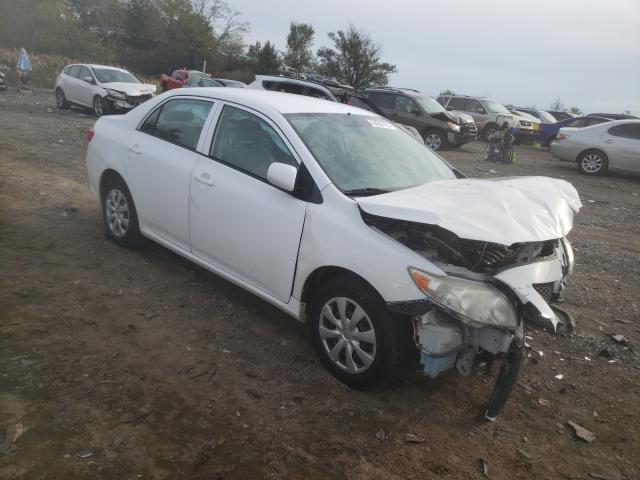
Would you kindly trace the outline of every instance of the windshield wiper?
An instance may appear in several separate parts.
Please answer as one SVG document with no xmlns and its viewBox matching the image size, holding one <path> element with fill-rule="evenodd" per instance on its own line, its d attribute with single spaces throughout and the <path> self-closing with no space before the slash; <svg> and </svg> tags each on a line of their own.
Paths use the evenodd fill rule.
<svg viewBox="0 0 640 480">
<path fill-rule="evenodd" d="M 387 190 L 379 188 L 375 188 L 367 187 L 369 188 L 364 188 L 348 190 L 344 191 L 345 194 L 351 196 L 361 196 L 376 195 L 381 194 L 388 193 L 392 190 Z"/>
</svg>

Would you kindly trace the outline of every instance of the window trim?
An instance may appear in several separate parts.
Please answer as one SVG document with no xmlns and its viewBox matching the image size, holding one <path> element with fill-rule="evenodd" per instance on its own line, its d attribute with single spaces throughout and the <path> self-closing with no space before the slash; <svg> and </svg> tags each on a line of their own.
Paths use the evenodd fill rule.
<svg viewBox="0 0 640 480">
<path fill-rule="evenodd" d="M 176 95 L 169 98 L 153 108 L 145 115 L 135 128 L 135 130 L 142 134 L 148 135 L 159 140 L 172 144 L 185 149 L 189 151 L 202 154 L 203 153 L 197 150 L 201 143 L 203 137 L 203 133 L 208 130 L 207 125 L 213 114 L 217 112 L 216 105 L 217 107 L 219 101 L 207 97 L 187 96 Z M 173 100 L 188 100 L 207 101 L 212 104 L 212 106 L 201 130 L 196 146 L 192 148 L 183 144 L 155 135 L 155 129 L 156 125 L 154 123 L 154 133 L 144 132 L 141 128 L 148 118 L 152 116 L 157 110 L 160 110 L 159 118 L 165 105 Z"/>
</svg>

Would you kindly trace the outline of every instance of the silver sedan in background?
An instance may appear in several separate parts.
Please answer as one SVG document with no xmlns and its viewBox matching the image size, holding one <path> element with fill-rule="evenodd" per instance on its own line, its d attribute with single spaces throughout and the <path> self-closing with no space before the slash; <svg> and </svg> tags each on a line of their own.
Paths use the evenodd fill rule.
<svg viewBox="0 0 640 480">
<path fill-rule="evenodd" d="M 620 120 L 582 128 L 565 127 L 560 129 L 555 141 L 551 143 L 550 150 L 553 157 L 564 161 L 577 162 L 582 173 L 589 175 L 602 175 L 609 169 L 636 173 L 640 173 L 640 120 Z"/>
</svg>

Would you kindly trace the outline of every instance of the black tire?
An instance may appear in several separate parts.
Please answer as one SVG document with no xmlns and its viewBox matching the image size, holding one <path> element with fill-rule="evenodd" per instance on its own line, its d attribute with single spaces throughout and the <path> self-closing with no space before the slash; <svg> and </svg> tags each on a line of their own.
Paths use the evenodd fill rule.
<svg viewBox="0 0 640 480">
<path fill-rule="evenodd" d="M 107 237 L 119 246 L 127 248 L 137 248 L 141 246 L 145 243 L 145 238 L 140 231 L 136 208 L 130 192 L 126 184 L 122 178 L 118 177 L 113 177 L 104 184 L 101 193 L 101 200 L 103 220 Z M 119 228 L 117 219 L 113 221 L 113 214 L 120 217 L 120 227 L 122 227 L 125 217 L 127 222 L 125 229 Z M 121 206 L 126 206 L 126 215 L 123 211 L 119 212 L 114 212 L 114 205 Z"/>
<path fill-rule="evenodd" d="M 334 277 L 320 286 L 313 296 L 309 308 L 309 322 L 313 344 L 323 364 L 338 380 L 355 389 L 371 389 L 387 383 L 396 377 L 408 356 L 407 340 L 411 341 L 411 324 L 408 318 L 391 315 L 386 309 L 383 300 L 371 287 L 361 280 L 349 277 Z M 334 325 L 323 311 L 324 307 L 329 305 L 334 315 L 339 315 L 339 304 L 330 302 L 340 298 L 347 298 L 345 311 L 347 318 L 355 313 L 354 303 L 364 311 L 366 316 L 357 322 L 351 332 L 356 332 L 361 335 L 373 331 L 375 346 L 362 340 L 347 339 L 343 336 L 323 339 L 320 332 L 322 326 L 325 332 L 329 330 L 337 332 L 342 330 L 338 326 L 333 329 L 326 328 Z M 346 348 L 349 342 L 357 343 L 358 347 L 373 358 L 368 366 L 360 360 L 362 358 L 353 345 Z M 336 347 L 339 341 L 344 341 L 336 362 L 331 359 L 328 350 Z M 354 373 L 347 372 L 348 364 L 347 355 L 351 355 L 352 363 L 356 368 L 364 368 L 364 370 Z M 349 330 L 345 328 L 345 335 L 349 336 Z"/>
<path fill-rule="evenodd" d="M 498 125 L 494 123 L 488 123 L 484 128 L 482 134 L 482 138 L 486 141 L 488 141 L 490 135 L 494 132 L 498 131 L 499 129 Z"/>
<path fill-rule="evenodd" d="M 96 117 L 99 118 L 104 115 L 108 115 L 110 112 L 110 105 L 108 101 L 96 94 L 93 101 L 93 112 Z"/>
<path fill-rule="evenodd" d="M 601 150 L 592 149 L 584 152 L 579 155 L 577 160 L 580 171 L 586 175 L 593 176 L 602 175 L 606 173 L 608 169 L 608 158 Z"/>
<path fill-rule="evenodd" d="M 67 102 L 66 97 L 63 91 L 60 87 L 58 87 L 55 92 L 56 106 L 57 108 L 62 109 L 64 110 L 69 109 L 70 105 L 68 101 Z"/>
<path fill-rule="evenodd" d="M 443 149 L 447 146 L 448 142 L 447 136 L 442 131 L 433 129 L 424 132 L 423 139 L 426 145 L 434 151 L 438 151 Z"/>
</svg>

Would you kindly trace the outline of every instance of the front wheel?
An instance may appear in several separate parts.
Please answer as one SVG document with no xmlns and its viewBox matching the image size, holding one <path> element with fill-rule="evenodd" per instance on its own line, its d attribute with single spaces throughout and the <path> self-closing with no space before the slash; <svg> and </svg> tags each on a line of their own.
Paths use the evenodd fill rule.
<svg viewBox="0 0 640 480">
<path fill-rule="evenodd" d="M 97 95 L 95 95 L 93 103 L 93 109 L 94 115 L 98 118 L 102 117 L 101 116 L 109 114 L 109 105 L 107 101 L 103 98 Z"/>
<path fill-rule="evenodd" d="M 57 108 L 62 109 L 67 109 L 69 108 L 69 104 L 64 93 L 62 89 L 58 87 L 55 92 L 55 96 L 56 104 Z"/>
<path fill-rule="evenodd" d="M 310 324 L 314 346 L 324 365 L 337 379 L 355 389 L 365 389 L 377 387 L 396 377 L 405 356 L 401 350 L 410 336 L 409 323 L 407 319 L 390 315 L 380 297 L 372 288 L 362 281 L 347 277 L 333 279 L 320 287 L 319 291 L 315 293 L 310 305 Z"/>
<path fill-rule="evenodd" d="M 578 163 L 580 170 L 583 174 L 592 176 L 604 174 L 608 168 L 608 159 L 603 153 L 597 150 L 590 150 L 581 154 L 578 159 Z"/>
<path fill-rule="evenodd" d="M 424 138 L 425 145 L 432 149 L 432 150 L 437 151 L 443 148 L 445 144 L 445 138 L 441 131 L 435 130 L 430 130 L 425 133 Z"/>
</svg>

